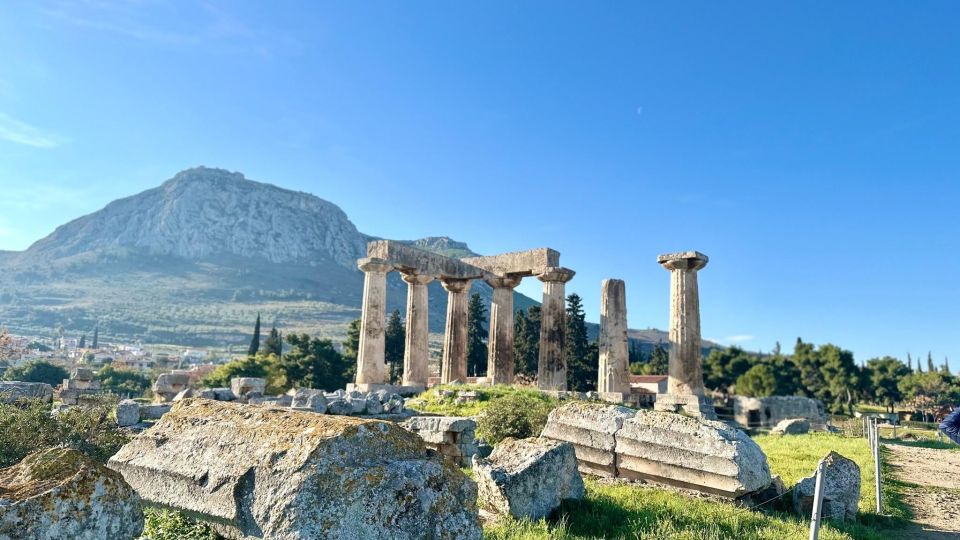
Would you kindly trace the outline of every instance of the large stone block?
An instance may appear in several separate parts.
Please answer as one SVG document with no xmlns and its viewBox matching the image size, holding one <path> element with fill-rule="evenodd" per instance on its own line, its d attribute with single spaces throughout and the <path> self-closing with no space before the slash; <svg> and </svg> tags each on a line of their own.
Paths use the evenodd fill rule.
<svg viewBox="0 0 960 540">
<path fill-rule="evenodd" d="M 573 444 L 543 438 L 509 439 L 500 443 L 488 458 L 473 458 L 473 468 L 478 484 L 479 498 L 483 507 L 492 512 L 522 518 L 526 517 L 535 520 L 549 516 L 565 499 L 581 499 L 585 492 L 584 484 L 578 469 Z"/>
<path fill-rule="evenodd" d="M 810 431 L 810 421 L 805 418 L 792 418 L 782 420 L 772 428 L 771 433 L 787 435 L 791 435 L 804 434 Z"/>
<path fill-rule="evenodd" d="M 266 380 L 262 378 L 248 377 L 237 377 L 232 379 L 231 380 L 231 390 L 234 395 L 238 397 L 243 397 L 250 393 L 257 393 L 261 395 L 265 393 Z"/>
<path fill-rule="evenodd" d="M 860 495 L 861 479 L 859 467 L 855 462 L 835 452 L 831 452 L 821 461 L 825 463 L 823 493 L 822 514 L 825 518 L 839 521 L 856 519 Z M 793 502 L 794 510 L 802 516 L 807 517 L 811 515 L 815 490 L 816 472 L 811 476 L 803 479 L 795 486 L 793 494 Z"/>
<path fill-rule="evenodd" d="M 0 381 L 0 403 L 13 403 L 22 399 L 37 399 L 48 403 L 52 401 L 53 389 L 49 384 L 43 383 L 24 382 L 16 381 Z"/>
<path fill-rule="evenodd" d="M 83 540 L 129 540 L 139 536 L 143 528 L 143 515 L 140 498 L 120 475 L 93 461 L 74 449 L 56 448 L 36 452 L 23 459 L 19 464 L 0 470 L 0 540 L 41 540 L 60 539 Z"/>
<path fill-rule="evenodd" d="M 571 403 L 555 409 L 549 414 L 547 423 L 542 433 L 543 437 L 573 443 L 581 472 L 606 477 L 616 477 L 616 468 L 615 450 L 616 444 L 615 434 L 622 428 L 624 420 L 634 417 L 635 411 L 624 407 L 586 403 Z"/>
<path fill-rule="evenodd" d="M 115 410 L 116 420 L 119 427 L 130 427 L 140 422 L 140 405 L 135 401 L 127 399 L 119 402 Z"/>
<path fill-rule="evenodd" d="M 769 486 L 772 480 L 766 457 L 758 445 L 742 431 L 719 422 L 672 413 L 639 410 L 634 417 L 624 420 L 622 427 L 615 435 L 618 475 L 625 478 L 638 478 L 715 494 L 731 498 L 736 498 Z"/>
<path fill-rule="evenodd" d="M 176 404 L 159 422 L 122 448 L 110 461 L 110 467 L 118 470 L 146 501 L 186 511 L 213 524 L 223 534 L 233 538 L 247 536 L 285 540 L 313 538 L 476 539 L 482 538 L 476 508 L 476 487 L 459 469 L 426 450 L 420 438 L 396 425 L 386 422 L 188 398 Z"/>
</svg>

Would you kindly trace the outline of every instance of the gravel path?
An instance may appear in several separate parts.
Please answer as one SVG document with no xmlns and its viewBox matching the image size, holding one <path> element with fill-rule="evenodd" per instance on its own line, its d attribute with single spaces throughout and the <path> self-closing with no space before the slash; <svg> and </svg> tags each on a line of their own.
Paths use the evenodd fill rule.
<svg viewBox="0 0 960 540">
<path fill-rule="evenodd" d="M 892 454 L 891 463 L 895 468 L 894 474 L 902 481 L 917 485 L 917 487 L 908 489 L 904 495 L 904 500 L 913 510 L 917 527 L 902 537 L 910 539 L 960 539 L 960 451 L 922 448 L 906 446 L 899 444 L 885 444 Z"/>
</svg>

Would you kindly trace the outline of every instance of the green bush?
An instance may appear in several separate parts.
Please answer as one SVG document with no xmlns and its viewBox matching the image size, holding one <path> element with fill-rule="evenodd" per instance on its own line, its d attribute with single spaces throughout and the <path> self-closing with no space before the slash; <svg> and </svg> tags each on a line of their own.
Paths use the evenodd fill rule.
<svg viewBox="0 0 960 540">
<path fill-rule="evenodd" d="M 64 368 L 46 361 L 32 361 L 16 367 L 9 368 L 4 373 L 4 380 L 13 381 L 44 383 L 54 386 L 61 384 L 63 380 L 69 377 L 69 372 Z"/>
<path fill-rule="evenodd" d="M 24 400 L 16 404 L 0 404 L 0 467 L 7 467 L 17 463 L 30 453 L 46 448 L 62 446 L 74 448 L 103 464 L 129 440 L 129 435 L 118 428 L 112 415 L 114 400 L 104 397 L 94 401 L 90 406 L 70 408 L 53 417 L 50 413 L 50 405 L 37 400 Z"/>
<path fill-rule="evenodd" d="M 527 394 L 516 393 L 506 395 L 490 402 L 486 408 L 479 416 L 477 424 L 477 436 L 494 445 L 509 437 L 516 438 L 524 438 L 538 436 L 545 425 L 550 411 L 556 407 L 556 403 L 543 398 L 537 397 Z"/>
<path fill-rule="evenodd" d="M 143 536 L 152 540 L 217 540 L 222 538 L 212 530 L 209 525 L 192 520 L 178 512 L 166 509 L 144 508 L 145 519 Z"/>
</svg>

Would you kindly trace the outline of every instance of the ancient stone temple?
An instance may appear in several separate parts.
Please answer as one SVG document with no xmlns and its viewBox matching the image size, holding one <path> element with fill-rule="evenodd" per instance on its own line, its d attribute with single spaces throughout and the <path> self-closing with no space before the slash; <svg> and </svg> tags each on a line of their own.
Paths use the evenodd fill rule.
<svg viewBox="0 0 960 540">
<path fill-rule="evenodd" d="M 701 338 L 697 274 L 708 262 L 708 256 L 695 251 L 661 254 L 657 259 L 658 263 L 671 272 L 670 282 L 671 286 L 670 304 L 668 393 L 658 395 L 655 404 L 655 409 L 676 412 L 680 411 L 710 419 L 716 418 L 712 401 L 705 396 L 702 371 L 701 348 Z"/>
<path fill-rule="evenodd" d="M 566 363 L 564 357 L 564 284 L 573 277 L 574 271 L 559 266 L 559 252 L 546 248 L 490 256 L 456 259 L 415 248 L 399 242 L 384 240 L 368 243 L 368 257 L 358 260 L 358 266 L 365 274 L 361 321 L 361 331 L 355 388 L 363 391 L 387 384 L 384 354 L 386 290 L 386 275 L 392 271 L 399 271 L 408 286 L 404 367 L 402 383 L 406 390 L 413 392 L 425 389 L 429 375 L 428 324 L 428 282 L 439 280 L 448 294 L 447 311 L 440 382 L 467 381 L 467 310 L 470 287 L 475 280 L 483 280 L 493 288 L 488 344 L 488 382 L 495 384 L 512 384 L 514 379 L 513 328 L 513 291 L 524 277 L 536 277 L 544 283 L 543 322 L 538 373 L 541 389 L 566 390 Z"/>
</svg>

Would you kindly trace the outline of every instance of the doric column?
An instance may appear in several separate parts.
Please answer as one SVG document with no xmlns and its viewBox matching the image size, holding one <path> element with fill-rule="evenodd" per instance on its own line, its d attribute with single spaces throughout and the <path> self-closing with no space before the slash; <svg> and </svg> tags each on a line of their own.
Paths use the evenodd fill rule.
<svg viewBox="0 0 960 540">
<path fill-rule="evenodd" d="M 409 273 L 403 273 L 402 278 L 408 285 L 405 340 L 404 363 L 402 385 L 407 386 L 426 387 L 429 374 L 428 362 L 429 358 L 428 297 L 428 290 L 427 285 L 434 280 L 434 276 Z"/>
<path fill-rule="evenodd" d="M 514 380 L 514 305 L 513 300 L 514 288 L 520 284 L 522 277 L 489 277 L 484 279 L 493 289 L 489 323 L 488 356 L 487 377 L 490 384 L 512 384 Z"/>
<path fill-rule="evenodd" d="M 471 280 L 467 279 L 453 279 L 441 278 L 444 289 L 448 291 L 448 300 L 443 353 L 441 365 L 441 383 L 447 383 L 458 380 L 462 382 L 467 382 L 467 344 L 468 292 L 470 288 Z"/>
<path fill-rule="evenodd" d="M 567 390 L 567 367 L 564 352 L 565 346 L 565 283 L 574 277 L 574 271 L 559 267 L 548 267 L 536 277 L 544 283 L 541 311 L 541 329 L 539 347 L 538 378 L 538 388 L 545 390 Z"/>
<path fill-rule="evenodd" d="M 361 321 L 361 329 L 357 362 L 356 384 L 384 384 L 386 378 L 384 344 L 385 336 L 384 316 L 386 297 L 386 275 L 393 267 L 382 259 L 365 258 L 358 261 L 358 266 L 365 274 Z"/>
<path fill-rule="evenodd" d="M 715 417 L 712 402 L 704 396 L 701 353 L 701 339 L 698 284 L 697 279 L 698 271 L 706 265 L 709 259 L 705 254 L 694 251 L 658 255 L 658 263 L 671 272 L 671 294 L 670 301 L 668 395 L 657 397 L 656 408 L 670 410 L 682 409 L 686 412 L 711 418 Z"/>
<path fill-rule="evenodd" d="M 625 297 L 625 282 L 618 279 L 603 280 L 601 294 L 600 319 L 598 380 L 597 391 L 603 393 L 626 393 L 630 391 L 629 380 L 628 333 Z"/>
</svg>

